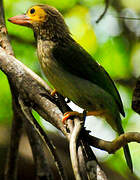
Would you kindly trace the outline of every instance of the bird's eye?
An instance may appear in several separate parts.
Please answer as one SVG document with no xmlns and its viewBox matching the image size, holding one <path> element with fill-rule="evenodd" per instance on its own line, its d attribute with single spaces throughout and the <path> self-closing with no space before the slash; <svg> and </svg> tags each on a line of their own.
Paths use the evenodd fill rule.
<svg viewBox="0 0 140 180">
<path fill-rule="evenodd" d="M 35 13 L 35 9 L 33 7 L 30 11 L 31 14 L 34 14 Z"/>
</svg>

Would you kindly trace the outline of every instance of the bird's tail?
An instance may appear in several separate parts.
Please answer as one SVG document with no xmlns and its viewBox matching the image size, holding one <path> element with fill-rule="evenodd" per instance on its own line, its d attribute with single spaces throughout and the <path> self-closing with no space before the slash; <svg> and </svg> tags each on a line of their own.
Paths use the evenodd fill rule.
<svg viewBox="0 0 140 180">
<path fill-rule="evenodd" d="M 128 166 L 132 173 L 133 171 L 133 167 L 132 160 L 129 148 L 128 144 L 123 147 L 123 148 L 126 161 Z M 120 116 L 118 116 L 116 124 L 117 124 L 117 128 L 119 135 L 123 134 L 124 132 L 121 122 L 121 120 Z"/>
</svg>

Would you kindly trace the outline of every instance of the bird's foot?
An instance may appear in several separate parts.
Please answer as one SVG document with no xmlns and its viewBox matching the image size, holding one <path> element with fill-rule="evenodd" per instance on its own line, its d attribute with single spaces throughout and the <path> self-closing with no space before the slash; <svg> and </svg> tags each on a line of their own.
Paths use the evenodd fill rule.
<svg viewBox="0 0 140 180">
<path fill-rule="evenodd" d="M 83 113 L 75 112 L 77 111 L 68 112 L 64 113 L 64 117 L 62 119 L 63 124 L 65 124 L 65 122 L 68 118 L 72 116 L 76 116 L 82 118 L 86 119 L 84 118 L 87 116 L 101 116 L 106 112 L 102 110 L 97 110 L 95 111 L 87 111 L 89 112 L 84 111 Z"/>
<path fill-rule="evenodd" d="M 65 124 L 65 122 L 69 117 L 73 116 L 77 116 L 81 118 L 83 117 L 83 113 L 81 113 L 74 111 L 70 111 L 72 112 L 68 112 L 64 113 L 64 117 L 62 119 L 63 124 Z"/>
<path fill-rule="evenodd" d="M 52 97 L 53 95 L 54 97 L 57 92 L 55 88 L 51 93 Z"/>
</svg>

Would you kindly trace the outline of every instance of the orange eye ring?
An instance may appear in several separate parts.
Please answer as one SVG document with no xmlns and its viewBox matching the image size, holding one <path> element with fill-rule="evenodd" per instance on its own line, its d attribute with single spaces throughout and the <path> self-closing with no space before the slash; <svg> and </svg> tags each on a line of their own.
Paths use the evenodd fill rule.
<svg viewBox="0 0 140 180">
<path fill-rule="evenodd" d="M 47 14 L 44 9 L 43 9 L 39 6 L 34 6 L 32 7 L 28 10 L 26 14 L 30 19 L 32 22 L 44 22 L 46 19 L 46 14 Z"/>
</svg>

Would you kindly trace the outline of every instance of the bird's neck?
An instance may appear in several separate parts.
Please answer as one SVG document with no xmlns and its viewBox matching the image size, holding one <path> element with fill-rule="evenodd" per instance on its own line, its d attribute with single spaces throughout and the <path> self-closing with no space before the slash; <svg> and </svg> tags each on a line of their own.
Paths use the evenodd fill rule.
<svg viewBox="0 0 140 180">
<path fill-rule="evenodd" d="M 65 26 L 61 26 L 55 22 L 56 23 L 50 23 L 49 25 L 49 21 L 46 23 L 45 23 L 38 27 L 39 26 L 34 27 L 34 32 L 35 36 L 37 39 L 37 40 L 39 39 L 56 42 L 66 42 L 70 40 L 71 38 L 70 33 L 66 25 Z"/>
</svg>

